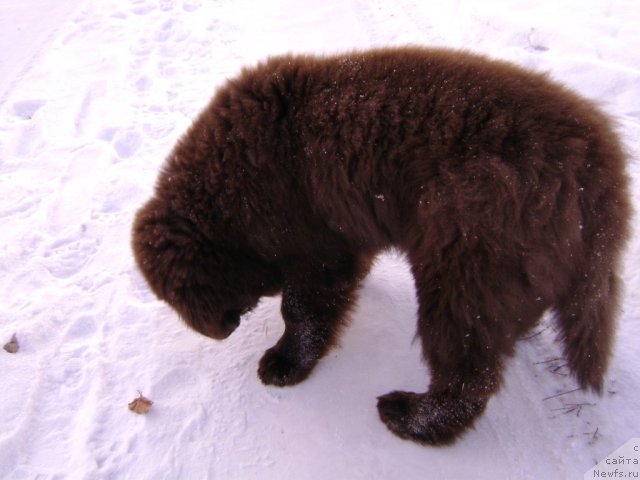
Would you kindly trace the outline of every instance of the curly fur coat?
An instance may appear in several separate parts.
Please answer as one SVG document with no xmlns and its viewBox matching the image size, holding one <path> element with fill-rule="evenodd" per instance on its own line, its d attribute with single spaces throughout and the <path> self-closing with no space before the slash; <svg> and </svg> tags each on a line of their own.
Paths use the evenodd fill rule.
<svg viewBox="0 0 640 480">
<path fill-rule="evenodd" d="M 418 301 L 418 334 L 432 375 L 427 393 L 393 392 L 378 399 L 380 417 L 396 435 L 429 444 L 449 444 L 470 426 L 499 387 L 504 362 L 513 354 L 516 341 L 550 308 L 555 311 L 569 366 L 580 385 L 600 392 L 611 348 L 619 289 L 616 268 L 627 233 L 629 210 L 623 152 L 610 122 L 593 104 L 540 74 L 471 54 L 439 49 L 402 48 L 357 52 L 333 57 L 281 56 L 244 71 L 219 90 L 166 160 L 151 200 L 138 212 L 133 229 L 133 248 L 137 262 L 152 290 L 176 310 L 189 327 L 218 340 L 227 337 L 236 328 L 243 313 L 255 306 L 261 296 L 281 293 L 285 331 L 278 343 L 264 354 L 258 370 L 263 383 L 282 386 L 302 382 L 335 341 L 374 256 L 382 250 L 393 246 L 405 252 L 413 273 Z"/>
</svg>

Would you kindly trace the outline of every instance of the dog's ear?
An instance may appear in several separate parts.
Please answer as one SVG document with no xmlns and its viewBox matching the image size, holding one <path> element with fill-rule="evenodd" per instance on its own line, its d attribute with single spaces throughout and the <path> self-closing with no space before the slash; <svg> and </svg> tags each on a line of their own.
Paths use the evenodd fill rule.
<svg viewBox="0 0 640 480">
<path fill-rule="evenodd" d="M 203 257 L 202 250 L 207 241 L 194 227 L 192 222 L 175 214 L 167 203 L 155 197 L 139 210 L 134 221 L 132 236 L 132 248 L 137 265 L 156 295 L 161 299 L 170 301 L 172 293 L 188 284 L 201 281 L 202 271 L 203 266 L 201 262 Z"/>
</svg>

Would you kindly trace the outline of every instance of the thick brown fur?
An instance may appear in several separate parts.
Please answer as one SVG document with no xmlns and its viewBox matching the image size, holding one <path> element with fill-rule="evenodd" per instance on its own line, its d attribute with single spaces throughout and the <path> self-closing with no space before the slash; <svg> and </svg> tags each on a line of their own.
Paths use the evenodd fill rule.
<svg viewBox="0 0 640 480">
<path fill-rule="evenodd" d="M 133 248 L 138 265 L 154 292 L 173 307 L 190 327 L 215 339 L 226 338 L 262 296 L 282 293 L 282 313 L 286 327 L 281 340 L 262 357 L 258 372 L 264 384 L 291 385 L 304 380 L 333 343 L 376 253 L 393 246 L 405 252 L 413 273 L 419 305 L 418 332 L 432 375 L 428 393 L 393 392 L 378 399 L 380 417 L 396 435 L 429 444 L 447 444 L 464 432 L 483 411 L 490 396 L 499 389 L 503 364 L 513 352 L 515 343 L 549 307 L 555 311 L 569 365 L 580 386 L 600 392 L 612 342 L 619 291 L 616 269 L 626 236 L 629 211 L 624 155 L 610 122 L 593 104 L 537 73 L 475 55 L 438 49 L 403 48 L 358 52 L 335 57 L 283 56 L 248 69 L 220 89 L 167 159 L 151 200 L 139 211 L 133 229 Z"/>
</svg>

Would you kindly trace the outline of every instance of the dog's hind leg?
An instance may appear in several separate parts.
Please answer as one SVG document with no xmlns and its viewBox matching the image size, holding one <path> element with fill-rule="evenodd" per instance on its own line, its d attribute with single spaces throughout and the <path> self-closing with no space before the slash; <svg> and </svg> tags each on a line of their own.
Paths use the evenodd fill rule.
<svg viewBox="0 0 640 480">
<path fill-rule="evenodd" d="M 422 341 L 424 358 L 429 364 L 432 376 L 429 391 L 424 393 L 394 392 L 380 397 L 378 403 L 380 417 L 390 430 L 401 437 L 432 445 L 450 444 L 470 426 L 483 412 L 491 395 L 499 389 L 503 362 L 513 351 L 518 335 L 537 320 L 545 307 L 522 293 L 527 286 L 520 273 L 508 263 L 492 257 L 491 251 L 479 245 L 469 249 L 460 242 L 439 258 L 418 256 L 411 258 L 419 303 L 418 334 Z"/>
</svg>

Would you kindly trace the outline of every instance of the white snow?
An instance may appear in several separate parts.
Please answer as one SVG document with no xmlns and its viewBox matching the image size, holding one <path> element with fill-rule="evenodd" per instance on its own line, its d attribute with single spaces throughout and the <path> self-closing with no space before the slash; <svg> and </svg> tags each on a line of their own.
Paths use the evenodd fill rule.
<svg viewBox="0 0 640 480">
<path fill-rule="evenodd" d="M 522 342 L 506 373 L 505 385 L 474 429 L 451 448 L 427 448 L 395 438 L 378 419 L 375 397 L 396 389 L 424 391 L 429 381 L 414 335 L 416 307 L 411 277 L 401 256 L 383 255 L 363 287 L 361 300 L 340 347 L 323 360 L 306 383 L 285 389 L 263 387 L 255 373 L 262 352 L 276 342 L 282 330 L 278 298 L 263 301 L 228 340 L 216 343 L 187 329 L 170 309 L 155 299 L 134 267 L 128 242 L 133 213 L 149 195 L 164 156 L 223 80 L 264 56 L 292 51 L 318 53 L 409 43 L 465 48 L 541 70 L 598 102 L 619 121 L 620 133 L 629 151 L 634 204 L 640 199 L 640 3 L 628 0 L 552 0 L 427 2 L 403 0 L 276 0 L 256 2 L 244 0 L 57 0 L 0 1 L 0 345 L 16 334 L 21 350 L 13 355 L 0 349 L 0 478 L 293 478 L 297 479 L 530 478 L 579 478 L 597 462 L 640 433 L 640 285 L 638 221 L 625 260 L 624 280 L 626 287 L 615 354 L 602 398 L 581 392 L 566 374 L 550 321 L 543 322 L 537 336 Z M 155 402 L 147 415 L 136 415 L 126 408 L 139 392 Z"/>
</svg>

